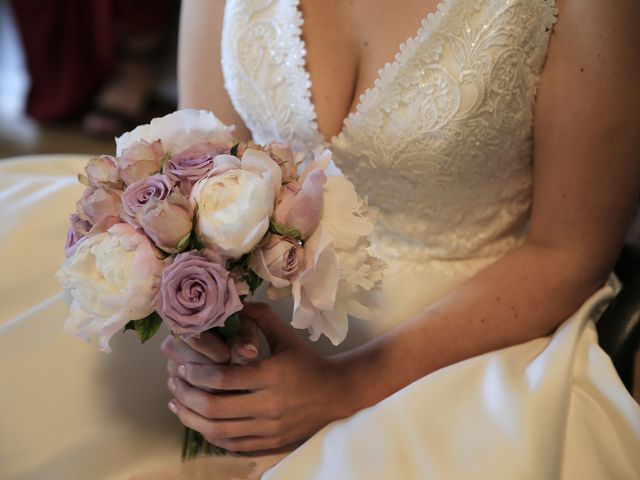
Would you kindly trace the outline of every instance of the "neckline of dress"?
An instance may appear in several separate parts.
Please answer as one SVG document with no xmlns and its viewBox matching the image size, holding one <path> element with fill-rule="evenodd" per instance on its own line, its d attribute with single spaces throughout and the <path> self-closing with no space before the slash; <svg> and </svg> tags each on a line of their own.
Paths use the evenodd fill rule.
<svg viewBox="0 0 640 480">
<path fill-rule="evenodd" d="M 415 44 L 424 35 L 431 32 L 436 22 L 440 21 L 450 10 L 452 5 L 457 0 L 439 0 L 434 11 L 428 13 L 422 20 L 416 34 L 408 38 L 400 44 L 392 60 L 379 69 L 373 84 L 364 91 L 359 97 L 354 110 L 350 111 L 343 120 L 341 130 L 328 141 L 320 131 L 317 121 L 317 113 L 312 98 L 312 80 L 308 70 L 306 57 L 307 49 L 302 33 L 304 17 L 300 8 L 300 0 L 293 0 L 291 3 L 299 28 L 296 29 L 297 40 L 301 46 L 300 61 L 298 65 L 302 70 L 303 76 L 307 78 L 304 97 L 309 103 L 312 114 L 311 124 L 313 129 L 322 140 L 324 144 L 333 145 L 344 135 L 349 123 L 360 113 L 373 93 L 380 89 L 382 85 L 392 72 L 398 69 L 411 49 L 407 47 Z"/>
</svg>

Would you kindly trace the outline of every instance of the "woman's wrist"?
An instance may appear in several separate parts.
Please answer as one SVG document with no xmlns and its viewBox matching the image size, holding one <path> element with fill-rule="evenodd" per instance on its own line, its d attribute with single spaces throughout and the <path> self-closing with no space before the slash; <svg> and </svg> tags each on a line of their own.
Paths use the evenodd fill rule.
<svg viewBox="0 0 640 480">
<path fill-rule="evenodd" d="M 374 405 L 388 396 L 383 379 L 379 377 L 382 362 L 381 355 L 372 355 L 370 351 L 361 347 L 350 351 L 334 355 L 328 358 L 329 365 L 336 379 L 336 393 L 340 401 L 336 402 L 334 414 L 336 418 L 346 418 L 361 410 Z"/>
</svg>

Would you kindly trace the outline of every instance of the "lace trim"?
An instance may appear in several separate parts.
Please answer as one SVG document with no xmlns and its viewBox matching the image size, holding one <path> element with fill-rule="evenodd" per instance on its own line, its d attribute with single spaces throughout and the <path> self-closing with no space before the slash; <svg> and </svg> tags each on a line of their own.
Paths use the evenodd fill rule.
<svg viewBox="0 0 640 480">
<path fill-rule="evenodd" d="M 301 28 L 303 21 L 298 8 L 299 0 L 238 0 L 226 2 L 221 47 L 221 58 L 226 87 L 234 106 L 252 132 L 256 141 L 263 143 L 277 140 L 291 143 L 294 148 L 307 151 L 323 142 L 317 127 L 315 111 L 310 99 L 310 78 L 304 67 L 306 49 L 301 38 Z"/>
<path fill-rule="evenodd" d="M 296 47 L 298 54 L 297 56 L 298 60 L 295 65 L 298 71 L 298 75 L 304 80 L 299 83 L 300 87 L 299 96 L 303 102 L 307 103 L 310 114 L 307 120 L 307 128 L 315 133 L 316 139 L 312 148 L 323 141 L 322 136 L 319 131 L 317 120 L 317 114 L 312 100 L 311 83 L 310 75 L 306 67 L 306 60 L 307 50 L 306 45 L 302 36 L 302 28 L 304 24 L 304 19 L 300 7 L 300 0 L 290 0 L 290 5 L 289 9 L 292 13 L 292 18 L 289 23 L 291 36 L 289 42 Z"/>
<path fill-rule="evenodd" d="M 330 143 L 333 144 L 341 139 L 344 135 L 345 131 L 358 115 L 362 115 L 374 95 L 393 79 L 398 70 L 402 65 L 406 58 L 414 54 L 421 42 L 425 41 L 431 33 L 435 30 L 442 19 L 452 9 L 453 5 L 457 0 L 441 0 L 437 5 L 435 11 L 428 13 L 427 17 L 421 21 L 421 25 L 414 36 L 410 37 L 399 45 L 398 50 L 394 56 L 394 60 L 386 63 L 383 67 L 379 69 L 377 78 L 372 86 L 368 88 L 360 95 L 356 109 L 347 116 L 343 122 L 343 127 L 341 131 L 331 139 Z"/>
<path fill-rule="evenodd" d="M 408 55 L 410 45 L 414 45 L 413 49 L 424 33 L 432 31 L 437 26 L 436 22 L 450 10 L 451 6 L 456 0 L 441 0 L 437 5 L 435 11 L 431 12 L 422 21 L 415 36 L 410 37 L 399 45 L 393 61 L 385 63 L 383 67 L 379 69 L 374 84 L 366 89 L 359 97 L 355 110 L 349 113 L 343 121 L 341 131 L 323 144 L 333 144 L 340 139 L 351 120 L 364 109 L 367 101 L 374 91 L 381 88 L 392 69 L 398 69 L 403 60 L 404 56 Z M 299 47 L 299 54 L 301 61 L 297 66 L 301 71 L 298 75 L 303 75 L 306 80 L 305 85 L 306 92 L 301 96 L 309 105 L 313 113 L 309 125 L 319 133 L 317 122 L 317 113 L 312 99 L 311 80 L 307 67 L 306 58 L 307 49 L 302 34 L 302 27 L 305 21 L 299 6 L 300 0 L 291 0 L 295 14 L 296 23 Z"/>
</svg>

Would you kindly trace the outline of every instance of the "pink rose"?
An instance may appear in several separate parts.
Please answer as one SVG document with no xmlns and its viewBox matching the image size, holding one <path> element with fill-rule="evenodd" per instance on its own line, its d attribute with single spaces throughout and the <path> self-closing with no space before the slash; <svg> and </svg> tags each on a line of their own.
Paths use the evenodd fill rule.
<svg viewBox="0 0 640 480">
<path fill-rule="evenodd" d="M 81 198 L 76 205 L 77 212 L 81 220 L 85 220 L 90 222 L 92 226 L 96 225 L 101 226 L 103 231 L 119 221 L 121 214 L 121 204 L 119 195 L 112 191 L 108 191 L 100 187 L 93 186 L 85 189 Z M 110 224 L 106 226 L 103 225 Z"/>
<path fill-rule="evenodd" d="M 284 182 L 289 182 L 297 180 L 297 172 L 294 154 L 293 153 L 288 144 L 279 142 L 273 142 L 266 148 L 271 157 L 280 167 L 282 171 L 282 177 Z"/>
<path fill-rule="evenodd" d="M 273 215 L 274 222 L 288 229 L 298 229 L 303 239 L 309 238 L 316 229 L 322 217 L 323 203 L 323 186 L 327 180 L 323 170 L 315 170 L 307 175 L 302 186 L 295 182 L 291 182 L 282 186 L 281 194 Z"/>
<path fill-rule="evenodd" d="M 290 281 L 304 268 L 305 255 L 304 248 L 295 240 L 278 235 L 272 234 L 264 245 L 256 250 L 252 255 L 250 264 L 258 276 L 270 282 L 276 288 L 281 288 L 290 285 Z"/>
<path fill-rule="evenodd" d="M 123 186 L 123 182 L 120 178 L 118 170 L 118 166 L 115 158 L 108 155 L 103 155 L 91 158 L 85 167 L 85 175 L 78 175 L 79 181 L 88 187 L 93 186 L 109 189 L 122 190 Z"/>
<path fill-rule="evenodd" d="M 121 155 L 117 159 L 120 176 L 124 182 L 128 185 L 160 171 L 165 152 L 160 139 L 150 143 L 144 140 L 140 140 L 123 150 Z"/>
<path fill-rule="evenodd" d="M 192 220 L 193 216 L 188 202 L 181 194 L 176 192 L 165 199 L 152 198 L 143 205 L 136 215 L 137 222 L 154 242 L 156 246 L 167 253 L 174 254 L 185 249 L 193 226 Z"/>
</svg>

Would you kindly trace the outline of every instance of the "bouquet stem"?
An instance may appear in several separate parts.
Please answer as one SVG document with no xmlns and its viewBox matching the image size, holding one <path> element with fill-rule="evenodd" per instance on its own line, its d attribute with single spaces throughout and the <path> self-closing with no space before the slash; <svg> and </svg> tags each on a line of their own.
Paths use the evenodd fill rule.
<svg viewBox="0 0 640 480">
<path fill-rule="evenodd" d="M 182 450 L 182 462 L 187 461 L 202 455 L 214 455 L 218 456 L 227 454 L 228 452 L 221 448 L 215 446 L 208 443 L 200 433 L 185 426 L 185 431 Z"/>
</svg>

